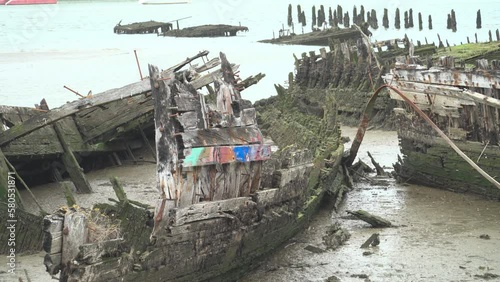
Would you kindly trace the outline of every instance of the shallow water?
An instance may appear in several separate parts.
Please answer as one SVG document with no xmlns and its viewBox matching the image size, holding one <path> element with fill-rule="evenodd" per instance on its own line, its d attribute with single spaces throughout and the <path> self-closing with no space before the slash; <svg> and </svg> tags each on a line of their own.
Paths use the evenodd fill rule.
<svg viewBox="0 0 500 282">
<path fill-rule="evenodd" d="M 274 84 L 283 84 L 294 68 L 293 53 L 299 58 L 301 53 L 320 50 L 315 46 L 280 46 L 261 43 L 256 41 L 271 38 L 286 24 L 287 7 L 290 2 L 295 13 L 299 1 L 233 0 L 193 0 L 191 4 L 181 5 L 141 5 L 134 1 L 63 1 L 55 5 L 2 6 L 0 10 L 0 105 L 32 106 L 45 97 L 51 109 L 78 98 L 62 86 L 68 86 L 85 95 L 90 89 L 95 94 L 111 88 L 119 87 L 140 80 L 133 51 L 137 49 L 143 75 L 147 75 L 147 64 L 151 63 L 163 68 L 173 65 L 203 50 L 209 50 L 211 58 L 217 56 L 219 51 L 225 52 L 230 62 L 239 64 L 242 78 L 262 72 L 267 75 L 262 81 L 245 91 L 245 98 L 253 101 L 275 95 Z M 472 39 L 477 31 L 480 42 L 488 39 L 488 30 L 496 30 L 500 21 L 500 4 L 497 0 L 457 1 L 434 1 L 430 0 L 414 1 L 393 0 L 384 2 L 340 0 L 335 2 L 319 1 L 300 3 L 306 14 L 307 22 L 311 22 L 311 6 L 324 4 L 326 8 L 339 4 L 352 15 L 352 6 L 364 4 L 366 10 L 374 8 L 377 12 L 380 27 L 384 8 L 388 8 L 391 27 L 386 30 L 382 28 L 373 31 L 372 41 L 401 38 L 406 34 L 413 40 L 436 42 L 438 33 L 451 44 L 466 42 L 467 35 Z M 155 35 L 115 35 L 112 28 L 120 21 L 124 24 L 146 20 L 169 21 L 185 17 L 191 17 L 180 21 L 180 27 L 222 23 L 236 25 L 241 24 L 249 27 L 249 31 L 230 38 L 181 38 L 159 37 Z M 418 12 L 424 14 L 424 27 L 428 15 L 432 14 L 434 29 L 420 31 L 416 28 L 395 30 L 393 26 L 395 8 L 400 8 L 403 20 L 403 11 L 413 8 L 415 26 Z M 447 15 L 452 8 L 456 10 L 458 30 L 455 34 L 446 28 Z M 476 30 L 475 22 L 477 8 L 482 10 L 483 29 Z M 310 31 L 310 24 L 304 30 Z M 296 32 L 300 33 L 297 22 Z"/>
</svg>

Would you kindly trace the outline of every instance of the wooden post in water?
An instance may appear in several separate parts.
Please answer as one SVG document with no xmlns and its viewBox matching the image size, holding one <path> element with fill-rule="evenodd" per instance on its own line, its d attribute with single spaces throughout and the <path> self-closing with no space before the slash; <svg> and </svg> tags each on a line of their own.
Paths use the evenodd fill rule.
<svg viewBox="0 0 500 282">
<path fill-rule="evenodd" d="M 478 43 L 478 40 L 477 33 L 475 33 L 475 43 Z"/>
<path fill-rule="evenodd" d="M 476 27 L 477 29 L 481 29 L 482 28 L 482 24 L 481 13 L 479 9 L 477 12 L 476 23 Z"/>
<path fill-rule="evenodd" d="M 496 31 L 496 37 L 497 41 L 500 41 L 500 33 L 498 28 Z"/>
<path fill-rule="evenodd" d="M 489 37 L 489 42 L 492 42 L 492 34 L 491 30 L 488 31 Z"/>
<path fill-rule="evenodd" d="M 432 30 L 433 28 L 432 21 L 432 17 L 433 16 L 429 15 L 428 20 L 428 26 L 429 30 Z"/>
<path fill-rule="evenodd" d="M 344 15 L 344 27 L 349 28 L 350 26 L 350 17 L 348 12 L 347 11 Z"/>
<path fill-rule="evenodd" d="M 378 29 L 378 21 L 376 11 L 377 10 L 373 9 L 371 11 L 370 22 L 370 26 L 374 29 Z"/>
<path fill-rule="evenodd" d="M 419 11 L 418 15 L 419 31 L 422 31 L 423 30 L 423 26 L 422 15 Z"/>
<path fill-rule="evenodd" d="M 343 15 L 344 15 L 342 7 L 339 5 L 337 5 L 337 12 L 338 22 L 339 24 L 343 24 Z"/>
<path fill-rule="evenodd" d="M 71 148 L 67 139 L 66 140 L 65 132 L 62 126 L 61 122 L 56 122 L 53 126 L 64 152 L 62 156 L 62 160 L 70 177 L 76 188 L 79 192 L 84 193 L 92 193 L 92 189 L 90 185 L 83 172 L 83 170 L 80 166 Z"/>
<path fill-rule="evenodd" d="M 409 24 L 408 11 L 405 11 L 404 14 L 404 27 L 405 29 L 409 28 Z"/>
<path fill-rule="evenodd" d="M 383 23 L 384 28 L 387 28 L 385 29 L 389 28 L 388 12 L 388 9 L 384 8 Z"/>
<path fill-rule="evenodd" d="M 408 23 L 410 28 L 413 28 L 414 26 L 413 15 L 413 11 L 410 7 L 409 14 L 409 23 Z"/>
<path fill-rule="evenodd" d="M 453 32 L 456 32 L 457 30 L 457 25 L 455 12 L 452 8 L 451 13 L 451 28 Z"/>
</svg>

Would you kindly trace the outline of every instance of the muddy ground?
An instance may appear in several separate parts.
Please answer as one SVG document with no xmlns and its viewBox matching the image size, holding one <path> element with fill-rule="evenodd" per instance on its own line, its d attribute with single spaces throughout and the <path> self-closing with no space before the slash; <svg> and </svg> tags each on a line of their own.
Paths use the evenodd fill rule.
<svg viewBox="0 0 500 282">
<path fill-rule="evenodd" d="M 390 179 L 377 179 L 377 184 L 360 183 L 349 193 L 345 202 L 337 212 L 331 211 L 327 202 L 312 222 L 309 228 L 289 241 L 254 271 L 246 275 L 241 282 L 272 281 L 356 281 L 481 281 L 488 277 L 492 281 L 499 280 L 492 277 L 500 273 L 500 204 L 470 195 L 457 194 L 441 190 L 418 186 L 397 184 Z M 90 173 L 89 179 L 96 192 L 91 195 L 76 195 L 77 202 L 83 207 L 115 197 L 108 179 L 116 175 L 123 183 L 129 198 L 151 204 L 157 196 L 155 180 L 155 165 L 147 162 L 136 164 L 127 164 Z M 371 164 L 365 151 L 370 151 L 376 160 L 388 170 L 397 159 L 398 150 L 396 132 L 368 131 L 358 154 L 366 163 Z M 53 281 L 44 271 L 43 253 L 18 257 L 19 265 L 16 273 L 26 281 L 25 268 L 32 282 Z M 310 244 L 324 251 L 323 237 L 328 227 L 337 220 L 351 233 L 350 239 L 338 249 L 315 253 L 304 249 Z M 50 211 L 65 203 L 64 196 L 58 184 L 32 189 L 44 208 Z M 362 209 L 392 221 L 397 227 L 381 229 L 370 228 L 368 224 L 346 214 L 345 209 L 352 210 Z M 363 249 L 359 248 L 372 233 L 380 233 L 380 245 Z M 356 129 L 343 127 L 343 135 L 353 138 Z M 0 281 L 19 281 L 18 278 L 2 273 Z M 31 202 L 30 209 L 36 213 L 36 206 Z M 0 262 L 4 267 L 6 257 L 1 257 Z M 26 202 L 30 201 L 28 195 L 23 195 Z"/>
</svg>

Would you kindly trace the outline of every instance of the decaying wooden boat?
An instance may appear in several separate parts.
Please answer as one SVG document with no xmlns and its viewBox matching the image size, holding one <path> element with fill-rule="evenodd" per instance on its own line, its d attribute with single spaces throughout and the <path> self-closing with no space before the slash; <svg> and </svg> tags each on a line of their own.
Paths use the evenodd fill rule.
<svg viewBox="0 0 500 282">
<path fill-rule="evenodd" d="M 0 151 L 1 156 L 0 169 L 7 170 L 7 165 L 12 165 L 20 176 L 29 184 L 51 181 L 60 181 L 68 175 L 79 192 L 92 192 L 91 188 L 86 180 L 83 172 L 106 165 L 121 164 L 120 157 L 135 160 L 132 150 L 144 146 L 154 154 L 149 138 L 154 135 L 153 101 L 151 97 L 151 87 L 147 79 L 123 87 L 88 96 L 54 109 L 49 110 L 45 102 L 37 109 L 1 106 L 0 111 Z M 200 65 L 193 65 L 190 69 L 179 71 L 182 67 L 196 59 L 208 56 L 208 52 L 204 51 L 168 69 L 190 82 L 196 90 L 211 83 L 221 75 L 220 71 L 210 73 L 206 71 L 219 65 L 220 59 L 206 60 Z M 258 82 L 265 75 L 259 74 L 238 82 L 237 87 L 242 90 Z M 5 180 L 0 185 L 0 192 L 6 191 Z"/>
<path fill-rule="evenodd" d="M 271 145 L 265 143 L 257 122 L 256 110 L 242 99 L 234 68 L 221 52 L 221 75 L 213 77 L 215 91 L 207 97 L 197 91 L 194 83 L 175 73 L 175 68 L 162 71 L 150 65 L 150 82 L 154 106 L 155 131 L 157 162 L 157 183 L 159 198 L 153 211 L 126 196 L 123 192 L 117 192 L 117 205 L 101 204 L 91 211 L 76 207 L 65 208 L 45 218 L 44 233 L 45 266 L 51 275 L 59 274 L 60 281 L 195 281 L 235 279 L 258 263 L 259 259 L 281 244 L 303 227 L 317 208 L 327 187 L 340 186 L 344 174 L 337 173 L 343 151 L 336 120 L 335 100 L 329 99 L 325 107 L 324 116 L 319 123 L 315 138 L 322 141 L 310 148 L 287 146 L 272 154 Z M 298 136 L 296 131 L 288 140 L 308 140 L 308 135 Z M 279 97 L 291 101 L 294 97 L 285 98 L 282 92 Z M 116 191 L 120 191 L 119 184 L 115 183 Z M 336 192 L 341 197 L 343 193 L 341 189 Z"/>
<path fill-rule="evenodd" d="M 464 68 L 457 65 L 453 57 L 442 57 L 437 64 L 431 67 L 424 66 L 401 59 L 384 79 L 386 83 L 400 90 L 407 98 L 421 109 L 453 142 L 461 150 L 481 168 L 486 174 L 477 171 L 456 153 L 435 130 L 412 110 L 394 90 L 390 90 L 391 98 L 401 102 L 395 110 L 398 118 L 400 145 L 403 158 L 394 166 L 398 176 L 405 181 L 462 192 L 469 192 L 500 200 L 500 127 L 500 68 L 497 60 L 478 59 L 474 67 Z"/>
</svg>

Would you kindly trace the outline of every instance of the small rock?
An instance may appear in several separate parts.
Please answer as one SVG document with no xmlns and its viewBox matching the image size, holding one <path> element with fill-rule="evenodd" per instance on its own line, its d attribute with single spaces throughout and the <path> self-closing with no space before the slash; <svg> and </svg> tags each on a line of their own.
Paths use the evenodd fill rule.
<svg viewBox="0 0 500 282">
<path fill-rule="evenodd" d="M 459 266 L 460 269 L 465 269 L 467 268 L 463 266 Z"/>
<path fill-rule="evenodd" d="M 334 276 L 330 276 L 330 278 L 329 276 L 325 282 L 341 282 L 341 281 L 338 277 Z"/>
<path fill-rule="evenodd" d="M 491 273 L 485 273 L 483 274 L 477 274 L 473 276 L 480 278 L 481 278 L 486 280 L 499 278 L 500 276 L 500 275 L 495 274 Z"/>
<path fill-rule="evenodd" d="M 369 251 L 365 251 L 364 253 L 363 251 L 363 256 L 368 256 L 373 254 L 373 252 Z"/>
<path fill-rule="evenodd" d="M 142 271 L 142 266 L 139 264 L 134 264 L 133 266 L 133 270 L 136 271 Z"/>
<path fill-rule="evenodd" d="M 483 234 L 478 237 L 482 239 L 489 240 L 490 238 L 491 237 L 487 234 Z"/>
<path fill-rule="evenodd" d="M 322 253 L 325 251 L 322 249 L 312 245 L 309 245 L 304 248 L 304 249 L 314 253 Z"/>
<path fill-rule="evenodd" d="M 365 274 L 352 274 L 351 277 L 356 278 L 367 279 L 369 276 Z"/>
</svg>

